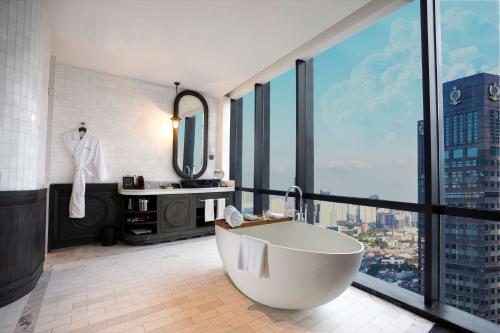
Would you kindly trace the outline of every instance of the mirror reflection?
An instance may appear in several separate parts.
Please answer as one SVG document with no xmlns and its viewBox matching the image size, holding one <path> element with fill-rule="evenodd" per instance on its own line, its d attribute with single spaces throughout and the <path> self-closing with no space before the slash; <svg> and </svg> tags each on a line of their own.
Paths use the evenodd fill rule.
<svg viewBox="0 0 500 333">
<path fill-rule="evenodd" d="M 178 145 L 177 164 L 184 174 L 191 176 L 196 175 L 198 171 L 202 168 L 203 164 L 204 142 L 204 108 L 202 103 L 196 96 L 186 95 L 179 100 L 179 112 L 178 117 L 180 118 L 178 132 Z"/>
</svg>

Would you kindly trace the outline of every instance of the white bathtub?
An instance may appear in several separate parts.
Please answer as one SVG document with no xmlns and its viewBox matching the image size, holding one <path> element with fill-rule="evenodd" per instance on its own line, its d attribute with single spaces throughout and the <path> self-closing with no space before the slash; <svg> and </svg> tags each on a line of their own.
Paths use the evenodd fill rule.
<svg viewBox="0 0 500 333">
<path fill-rule="evenodd" d="M 346 235 L 330 230 L 307 224 L 292 221 L 229 230 L 216 226 L 216 239 L 218 248 L 224 267 L 234 284 L 247 296 L 257 302 L 272 307 L 282 309 L 303 309 L 315 307 L 329 302 L 345 291 L 352 282 L 359 268 L 362 259 L 364 247 L 360 242 Z M 237 262 L 239 247 L 240 235 L 246 235 L 265 240 L 270 243 L 268 250 L 269 278 L 258 278 L 249 272 L 237 270 Z"/>
</svg>

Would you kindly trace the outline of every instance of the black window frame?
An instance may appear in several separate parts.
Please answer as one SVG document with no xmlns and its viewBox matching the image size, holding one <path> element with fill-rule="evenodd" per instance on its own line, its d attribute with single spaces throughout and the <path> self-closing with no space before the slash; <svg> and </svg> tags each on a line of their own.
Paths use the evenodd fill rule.
<svg viewBox="0 0 500 333">
<path fill-rule="evenodd" d="M 440 33 L 439 0 L 420 0 L 420 21 L 421 31 L 424 145 L 424 202 L 417 203 L 334 195 L 314 194 L 314 139 L 313 70 L 314 58 L 296 60 L 296 169 L 295 184 L 303 190 L 305 199 L 311 208 L 314 200 L 414 212 L 424 215 L 424 288 L 422 296 L 399 287 L 395 287 L 368 275 L 358 274 L 353 286 L 379 296 L 419 315 L 457 330 L 489 332 L 497 332 L 498 326 L 486 320 L 448 305 L 441 301 L 440 238 L 442 224 L 440 220 L 441 215 L 453 216 L 485 220 L 500 221 L 500 211 L 448 206 L 439 202 L 444 183 L 439 170 L 444 166 L 445 138 L 441 135 L 444 124 L 440 70 Z M 268 195 L 285 196 L 286 191 L 269 189 L 269 148 L 270 132 L 269 123 L 270 101 L 270 82 L 255 85 L 255 135 L 254 188 L 241 187 L 241 114 L 242 98 L 231 100 L 230 163 L 230 174 L 236 185 L 235 201 L 237 208 L 241 210 L 241 192 L 254 192 L 254 214 L 258 214 L 268 207 Z M 308 209 L 307 221 L 312 222 L 312 209 Z"/>
</svg>

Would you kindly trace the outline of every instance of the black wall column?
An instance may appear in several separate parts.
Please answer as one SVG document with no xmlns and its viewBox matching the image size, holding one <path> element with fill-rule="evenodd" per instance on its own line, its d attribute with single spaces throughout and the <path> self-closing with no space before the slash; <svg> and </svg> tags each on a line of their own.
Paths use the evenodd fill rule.
<svg viewBox="0 0 500 333">
<path fill-rule="evenodd" d="M 265 83 L 263 86 L 263 106 L 262 125 L 263 129 L 262 148 L 262 160 L 261 183 L 261 189 L 270 189 L 270 82 Z M 269 195 L 263 193 L 262 198 L 262 205 L 263 209 L 269 209 Z"/>
<path fill-rule="evenodd" d="M 24 296 L 34 288 L 42 272 L 45 257 L 46 211 L 46 189 L 27 191 L 0 191 L 0 308 Z"/>
<path fill-rule="evenodd" d="M 254 189 L 269 189 L 269 103 L 270 83 L 263 84 L 255 84 L 255 126 L 254 157 Z M 254 193 L 254 214 L 261 214 L 264 209 L 268 209 L 269 205 L 268 195 L 260 193 Z"/>
<path fill-rule="evenodd" d="M 314 193 L 314 124 L 313 83 L 313 59 L 307 60 L 297 60 L 296 63 L 296 185 L 300 187 L 304 193 Z M 313 223 L 313 200 L 307 200 L 307 214 L 306 218 L 309 223 Z M 299 204 L 299 200 L 296 200 L 296 208 Z"/>
</svg>

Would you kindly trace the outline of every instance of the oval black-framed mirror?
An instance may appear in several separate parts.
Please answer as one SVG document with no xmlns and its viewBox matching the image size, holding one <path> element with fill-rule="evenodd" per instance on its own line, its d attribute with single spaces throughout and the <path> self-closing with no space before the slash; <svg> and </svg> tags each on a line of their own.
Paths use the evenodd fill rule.
<svg viewBox="0 0 500 333">
<path fill-rule="evenodd" d="M 174 101 L 173 132 L 173 166 L 175 171 L 181 178 L 188 179 L 195 179 L 201 177 L 204 173 L 207 167 L 208 149 L 208 105 L 205 99 L 200 93 L 190 90 L 186 90 L 178 93 Z"/>
</svg>

